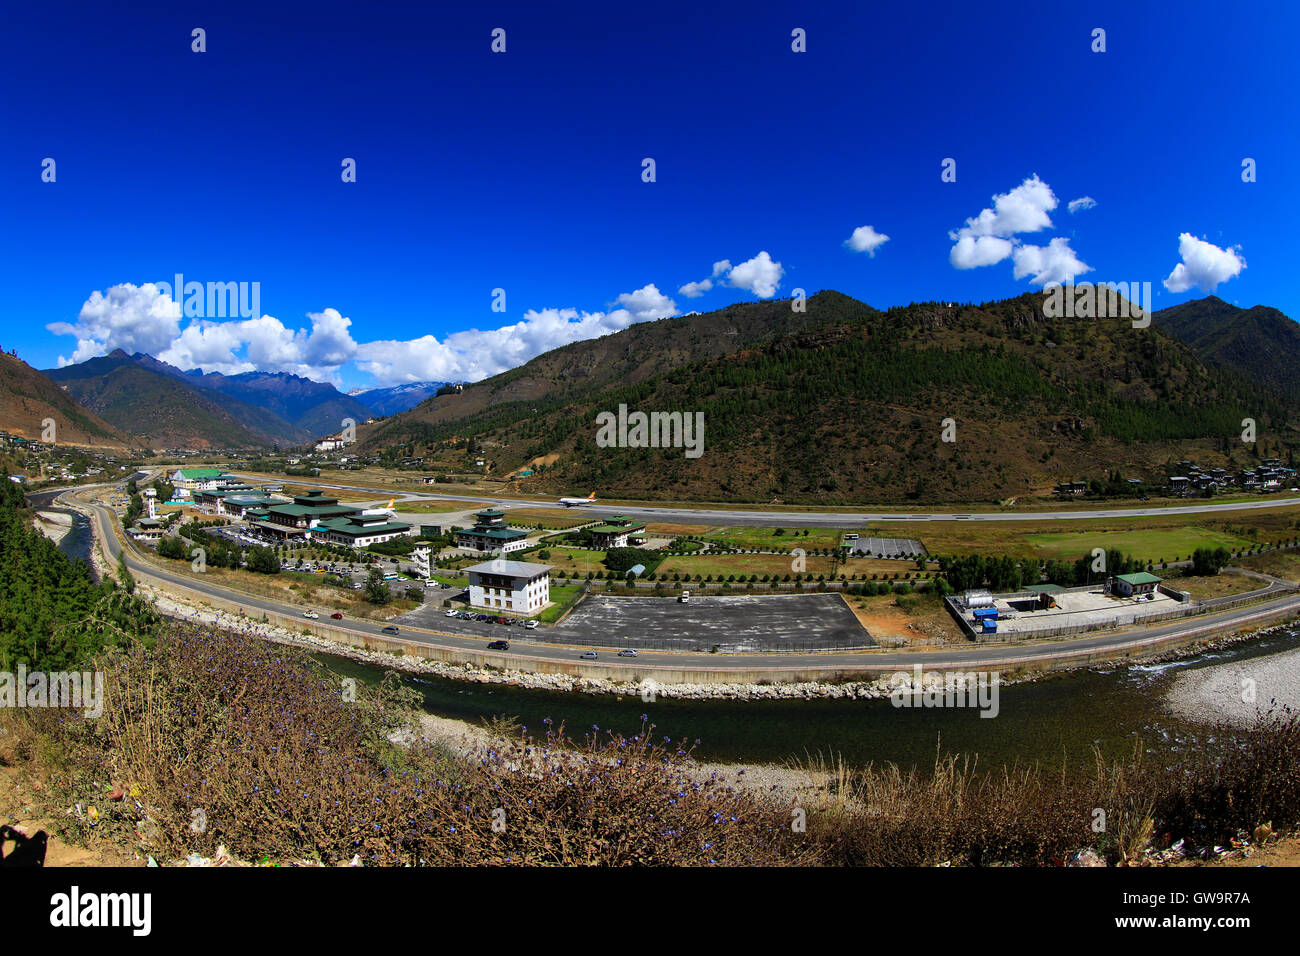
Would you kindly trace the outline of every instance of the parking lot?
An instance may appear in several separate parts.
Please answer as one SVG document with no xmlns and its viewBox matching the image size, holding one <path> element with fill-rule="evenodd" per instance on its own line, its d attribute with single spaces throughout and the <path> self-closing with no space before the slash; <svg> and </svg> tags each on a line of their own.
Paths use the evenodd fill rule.
<svg viewBox="0 0 1300 956">
<path fill-rule="evenodd" d="M 880 556 L 887 558 L 916 558 L 926 553 L 922 543 L 916 539 L 861 537 L 852 542 L 851 552 L 858 554 Z"/>
<path fill-rule="evenodd" d="M 693 597 L 685 605 L 671 598 L 593 595 L 575 609 L 561 624 L 534 629 L 446 617 L 440 599 L 395 618 L 395 623 L 493 639 L 633 649 L 709 652 L 716 646 L 720 652 L 755 652 L 859 649 L 877 645 L 837 594 L 778 596 Z M 457 596 L 464 592 L 440 591 L 438 597 Z M 469 610 L 463 600 L 454 600 L 453 607 Z"/>
</svg>

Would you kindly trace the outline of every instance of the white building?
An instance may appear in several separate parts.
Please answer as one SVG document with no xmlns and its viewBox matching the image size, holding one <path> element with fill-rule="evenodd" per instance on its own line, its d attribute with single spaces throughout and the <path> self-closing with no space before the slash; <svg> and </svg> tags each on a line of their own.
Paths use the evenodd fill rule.
<svg viewBox="0 0 1300 956">
<path fill-rule="evenodd" d="M 465 568 L 469 578 L 469 600 L 472 607 L 484 610 L 507 611 L 529 615 L 549 604 L 549 576 L 551 566 L 498 559 Z"/>
</svg>

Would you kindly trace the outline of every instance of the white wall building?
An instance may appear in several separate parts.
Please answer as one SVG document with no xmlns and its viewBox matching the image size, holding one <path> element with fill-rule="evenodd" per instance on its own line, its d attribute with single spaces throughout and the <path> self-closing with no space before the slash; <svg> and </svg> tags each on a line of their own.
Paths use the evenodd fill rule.
<svg viewBox="0 0 1300 956">
<path fill-rule="evenodd" d="M 469 578 L 469 600 L 472 607 L 488 611 L 507 611 L 519 614 L 530 614 L 549 604 L 549 576 L 551 566 L 498 559 L 465 568 Z"/>
</svg>

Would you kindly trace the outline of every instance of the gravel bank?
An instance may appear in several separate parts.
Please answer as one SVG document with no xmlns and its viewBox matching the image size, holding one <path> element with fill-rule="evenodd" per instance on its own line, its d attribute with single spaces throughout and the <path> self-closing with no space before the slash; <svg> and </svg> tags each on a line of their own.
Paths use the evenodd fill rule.
<svg viewBox="0 0 1300 956">
<path fill-rule="evenodd" d="M 1176 715 L 1190 720 L 1209 723 L 1222 720 L 1241 725 L 1248 725 L 1259 710 L 1266 710 L 1274 703 L 1300 710 L 1300 649 L 1250 659 L 1209 666 L 1177 674 L 1167 691 L 1166 704 Z"/>
</svg>

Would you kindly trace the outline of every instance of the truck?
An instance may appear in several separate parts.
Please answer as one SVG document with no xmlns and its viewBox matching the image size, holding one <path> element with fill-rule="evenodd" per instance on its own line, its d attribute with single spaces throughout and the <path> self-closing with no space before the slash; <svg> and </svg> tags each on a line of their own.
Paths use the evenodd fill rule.
<svg viewBox="0 0 1300 956">
<path fill-rule="evenodd" d="M 679 603 L 688 603 L 690 596 L 690 590 L 683 590 L 681 594 L 678 599 Z"/>
</svg>

